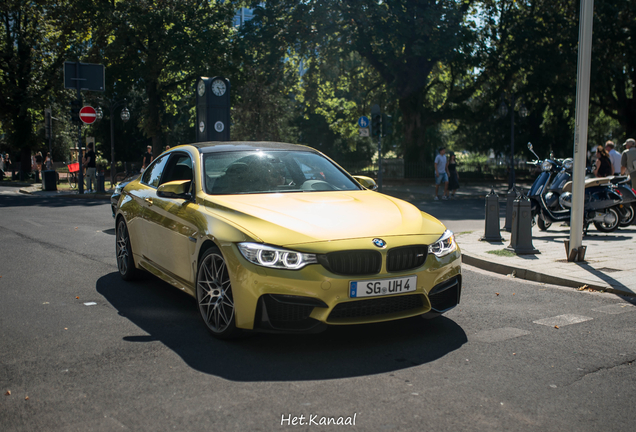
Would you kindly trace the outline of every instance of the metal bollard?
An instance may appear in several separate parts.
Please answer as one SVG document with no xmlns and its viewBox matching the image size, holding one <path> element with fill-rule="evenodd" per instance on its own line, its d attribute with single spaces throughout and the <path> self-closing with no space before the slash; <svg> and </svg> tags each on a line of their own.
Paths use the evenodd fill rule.
<svg viewBox="0 0 636 432">
<path fill-rule="evenodd" d="M 493 188 L 491 191 L 485 198 L 485 235 L 479 239 L 482 241 L 495 242 L 502 242 L 503 240 L 500 234 L 499 204 L 498 197 Z"/>
<path fill-rule="evenodd" d="M 511 188 L 507 195 L 506 210 L 506 214 L 505 225 L 503 229 L 508 232 L 511 232 L 512 226 L 513 201 L 516 199 L 518 195 L 517 191 L 515 187 Z"/>
<path fill-rule="evenodd" d="M 513 202 L 512 227 L 510 245 L 505 249 L 513 252 L 519 255 L 528 254 L 538 254 L 541 252 L 533 247 L 532 240 L 532 225 L 531 204 L 529 199 L 525 196 L 521 196 Z"/>
</svg>

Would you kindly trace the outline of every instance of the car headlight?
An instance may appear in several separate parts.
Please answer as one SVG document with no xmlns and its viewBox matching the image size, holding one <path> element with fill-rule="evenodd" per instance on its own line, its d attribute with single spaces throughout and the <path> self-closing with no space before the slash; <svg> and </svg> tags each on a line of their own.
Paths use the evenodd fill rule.
<svg viewBox="0 0 636 432">
<path fill-rule="evenodd" d="M 307 254 L 276 247 L 255 243 L 238 243 L 238 247 L 243 257 L 252 263 L 264 267 L 281 269 L 298 270 L 309 264 L 313 264 L 318 262 L 315 254 Z"/>
<path fill-rule="evenodd" d="M 429 252 L 435 255 L 440 258 L 449 254 L 457 249 L 457 246 L 455 241 L 453 232 L 447 229 L 440 238 L 433 244 L 429 245 Z"/>
<path fill-rule="evenodd" d="M 546 172 L 551 170 L 552 166 L 552 162 L 548 160 L 544 160 L 544 161 L 541 166 L 542 171 Z"/>
<path fill-rule="evenodd" d="M 117 184 L 119 185 L 116 185 L 114 192 L 114 194 L 121 194 L 122 190 L 123 190 L 123 186 L 121 184 Z"/>
</svg>

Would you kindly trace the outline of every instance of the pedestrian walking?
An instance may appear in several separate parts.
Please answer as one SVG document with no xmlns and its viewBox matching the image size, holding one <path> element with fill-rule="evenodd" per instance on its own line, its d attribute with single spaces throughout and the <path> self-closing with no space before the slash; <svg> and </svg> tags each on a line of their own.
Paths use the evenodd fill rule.
<svg viewBox="0 0 636 432">
<path fill-rule="evenodd" d="M 38 173 L 41 173 L 43 165 L 43 157 L 41 152 L 39 151 L 38 151 L 35 156 L 35 161 Z"/>
<path fill-rule="evenodd" d="M 450 198 L 455 200 L 456 196 L 456 190 L 460 188 L 459 182 L 459 178 L 457 170 L 457 165 L 455 153 L 451 153 L 448 160 L 447 169 L 449 180 L 448 188 L 450 192 Z"/>
<path fill-rule="evenodd" d="M 597 177 L 605 177 L 613 175 L 614 171 L 609 155 L 603 146 L 599 145 L 596 152 L 596 158 L 594 174 Z"/>
<path fill-rule="evenodd" d="M 93 143 L 89 143 L 87 146 L 87 150 L 82 161 L 83 164 L 86 168 L 86 187 L 88 193 L 94 193 L 96 186 L 96 158 L 94 150 Z"/>
<path fill-rule="evenodd" d="M 442 197 L 443 201 L 448 199 L 448 181 L 447 158 L 445 155 L 446 150 L 443 147 L 439 149 L 439 153 L 436 157 L 434 162 L 435 174 L 435 195 L 434 200 L 440 200 L 438 193 L 440 184 L 444 184 L 444 194 Z"/>
<path fill-rule="evenodd" d="M 636 142 L 633 138 L 628 138 L 624 144 L 625 148 L 621 156 L 621 174 L 624 175 L 629 174 L 632 187 L 636 186 L 636 182 L 633 180 L 636 176 Z"/>
<path fill-rule="evenodd" d="M 52 170 L 53 168 L 53 163 L 52 158 L 50 152 L 47 152 L 47 154 L 45 160 L 45 166 L 46 170 Z"/>
<path fill-rule="evenodd" d="M 0 155 L 0 181 L 4 180 L 5 172 L 7 169 L 8 171 L 8 166 L 6 166 L 5 159 L 5 155 Z"/>
<path fill-rule="evenodd" d="M 146 152 L 142 155 L 142 164 L 141 173 L 143 173 L 148 166 L 153 160 L 152 151 L 152 146 L 148 145 L 147 148 Z"/>
<path fill-rule="evenodd" d="M 613 173 L 615 176 L 620 175 L 621 167 L 621 154 L 615 150 L 615 145 L 612 140 L 608 140 L 605 144 L 605 149 L 609 156 L 612 163 L 613 169 Z"/>
</svg>

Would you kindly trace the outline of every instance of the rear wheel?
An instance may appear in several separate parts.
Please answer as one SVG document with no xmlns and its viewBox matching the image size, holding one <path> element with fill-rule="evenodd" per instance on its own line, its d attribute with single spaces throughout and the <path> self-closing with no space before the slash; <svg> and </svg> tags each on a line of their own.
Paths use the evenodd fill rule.
<svg viewBox="0 0 636 432">
<path fill-rule="evenodd" d="M 121 217 L 117 223 L 116 234 L 116 252 L 117 264 L 120 275 L 124 280 L 133 280 L 137 278 L 139 274 L 139 270 L 135 267 L 130 240 L 129 234 L 125 220 Z"/>
<path fill-rule="evenodd" d="M 612 232 L 619 228 L 620 221 L 620 217 L 618 211 L 613 207 L 607 209 L 603 219 L 606 219 L 602 222 L 593 222 L 597 230 L 603 232 Z"/>
<path fill-rule="evenodd" d="M 620 223 L 620 227 L 627 227 L 631 225 L 634 221 L 636 214 L 633 204 L 627 204 L 621 209 L 620 214 L 621 218 Z"/>
<path fill-rule="evenodd" d="M 230 339 L 239 336 L 239 331 L 235 325 L 235 310 L 232 289 L 226 262 L 218 248 L 214 247 L 207 250 L 200 260 L 197 273 L 196 293 L 199 312 L 207 328 L 213 336 L 222 339 Z"/>
</svg>

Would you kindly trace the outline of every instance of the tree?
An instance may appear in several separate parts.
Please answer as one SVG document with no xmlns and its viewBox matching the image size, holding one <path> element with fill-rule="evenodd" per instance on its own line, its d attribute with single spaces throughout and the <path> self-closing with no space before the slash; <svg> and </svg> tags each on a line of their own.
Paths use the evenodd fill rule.
<svg viewBox="0 0 636 432">
<path fill-rule="evenodd" d="M 257 8 L 256 18 L 264 35 L 275 36 L 280 43 L 298 47 L 299 52 L 307 58 L 319 59 L 330 56 L 346 57 L 352 52 L 357 52 L 378 75 L 376 86 L 381 86 L 396 99 L 401 115 L 402 130 L 407 154 L 416 159 L 422 149 L 426 148 L 425 129 L 447 118 L 455 118 L 465 109 L 462 105 L 474 92 L 479 83 L 477 77 L 465 72 L 476 66 L 475 33 L 466 19 L 472 2 L 447 0 L 437 1 L 424 0 L 390 1 L 367 0 L 356 2 L 311 0 L 304 2 L 289 0 L 271 0 L 262 8 Z"/>
<path fill-rule="evenodd" d="M 86 36 L 82 29 L 83 14 L 67 1 L 44 1 L 6 0 L 0 6 L 0 19 L 2 23 L 2 33 L 0 40 L 0 120 L 10 148 L 20 151 L 21 172 L 29 172 L 31 168 L 30 161 L 31 150 L 36 148 L 42 144 L 38 131 L 43 120 L 43 110 L 49 103 L 49 97 L 63 92 L 62 81 L 62 65 L 66 59 L 80 54 L 86 41 Z"/>
<path fill-rule="evenodd" d="M 221 75 L 227 70 L 227 61 L 233 34 L 232 20 L 236 6 L 231 2 L 179 0 L 116 2 L 102 0 L 97 5 L 95 22 L 97 30 L 91 52 L 91 59 L 102 59 L 115 81 L 119 81 L 118 95 L 125 94 L 129 89 L 136 88 L 142 91 L 145 99 L 139 122 L 139 126 L 147 137 L 152 140 L 153 153 L 156 157 L 162 150 L 174 118 L 191 118 L 191 108 L 194 104 L 193 85 L 197 76 L 210 74 Z"/>
</svg>

